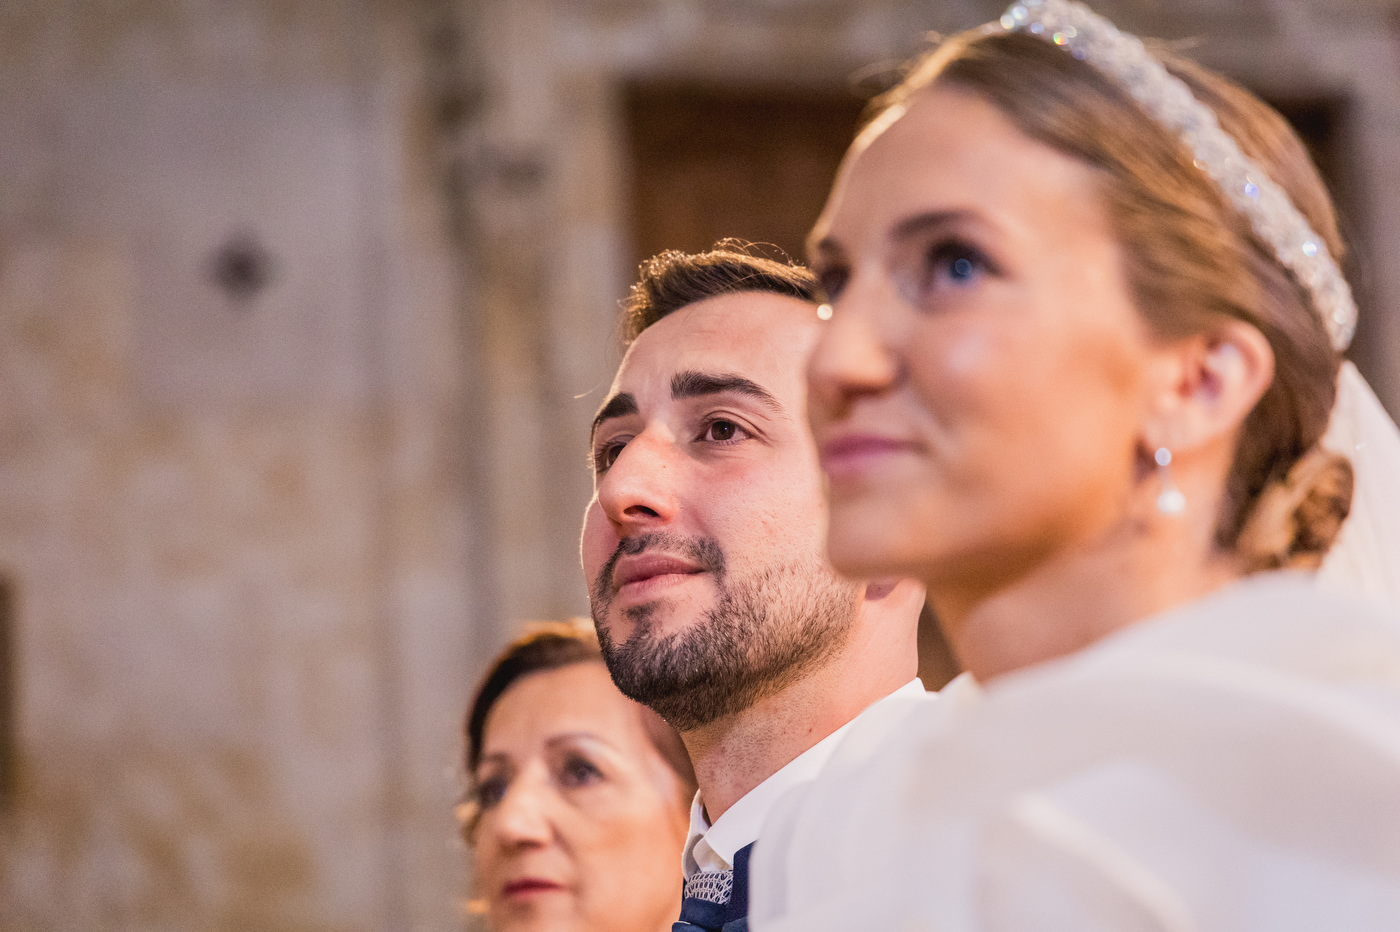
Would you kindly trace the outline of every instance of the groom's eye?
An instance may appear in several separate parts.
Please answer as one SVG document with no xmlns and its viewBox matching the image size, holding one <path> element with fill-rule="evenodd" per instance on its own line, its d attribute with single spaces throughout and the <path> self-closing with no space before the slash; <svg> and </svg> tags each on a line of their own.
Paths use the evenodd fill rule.
<svg viewBox="0 0 1400 932">
<path fill-rule="evenodd" d="M 729 444 L 737 443 L 751 436 L 749 431 L 739 423 L 722 417 L 717 417 L 703 424 L 698 440 L 706 443 Z"/>
<path fill-rule="evenodd" d="M 604 472 L 613 465 L 626 445 L 625 439 L 601 444 L 593 451 L 591 459 L 593 468 L 596 474 Z"/>
<path fill-rule="evenodd" d="M 709 439 L 720 441 L 724 441 L 732 439 L 738 430 L 738 426 L 731 422 L 720 420 L 711 424 L 709 431 Z"/>
</svg>

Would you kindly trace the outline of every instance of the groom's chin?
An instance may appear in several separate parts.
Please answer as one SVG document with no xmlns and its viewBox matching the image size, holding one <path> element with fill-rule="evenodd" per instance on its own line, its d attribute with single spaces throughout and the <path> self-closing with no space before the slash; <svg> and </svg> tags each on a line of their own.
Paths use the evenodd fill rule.
<svg viewBox="0 0 1400 932">
<path fill-rule="evenodd" d="M 666 641 L 685 634 L 689 631 L 705 623 L 713 604 L 713 598 L 710 592 L 683 593 L 671 592 L 645 601 L 641 601 L 628 605 L 613 601 L 602 615 L 594 614 L 595 625 L 604 639 L 620 649 L 638 635 L 654 641 Z"/>
</svg>

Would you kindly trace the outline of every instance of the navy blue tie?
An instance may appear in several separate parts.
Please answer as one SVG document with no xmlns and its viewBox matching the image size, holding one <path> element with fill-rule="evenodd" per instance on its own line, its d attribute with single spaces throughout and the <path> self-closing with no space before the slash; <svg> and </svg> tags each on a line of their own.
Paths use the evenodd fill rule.
<svg viewBox="0 0 1400 932">
<path fill-rule="evenodd" d="M 752 843 L 735 853 L 733 871 L 701 871 L 686 880 L 680 918 L 673 926 L 673 932 L 747 932 L 748 888 L 748 872 Z"/>
</svg>

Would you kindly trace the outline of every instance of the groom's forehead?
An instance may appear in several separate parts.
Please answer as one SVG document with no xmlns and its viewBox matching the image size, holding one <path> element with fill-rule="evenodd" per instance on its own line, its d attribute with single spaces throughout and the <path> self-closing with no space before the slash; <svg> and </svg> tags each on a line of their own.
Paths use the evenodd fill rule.
<svg viewBox="0 0 1400 932">
<path fill-rule="evenodd" d="M 669 395 L 672 381 L 680 374 L 722 372 L 746 377 L 776 394 L 792 391 L 799 386 L 812 331 L 817 325 L 814 308 L 806 302 L 770 293 L 740 293 L 720 296 L 682 308 L 646 328 L 631 345 L 617 373 L 610 394 L 620 393 Z"/>
</svg>

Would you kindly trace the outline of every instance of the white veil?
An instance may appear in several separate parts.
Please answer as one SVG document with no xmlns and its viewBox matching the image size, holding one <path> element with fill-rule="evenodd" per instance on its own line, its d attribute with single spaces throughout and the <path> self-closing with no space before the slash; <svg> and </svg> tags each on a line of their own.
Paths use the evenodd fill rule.
<svg viewBox="0 0 1400 932">
<path fill-rule="evenodd" d="M 1323 581 L 1382 601 L 1393 610 L 1400 610 L 1400 431 L 1354 365 L 1344 361 L 1338 379 L 1338 393 L 1323 446 L 1352 460 L 1356 478 L 1351 511 L 1318 574 Z"/>
</svg>

